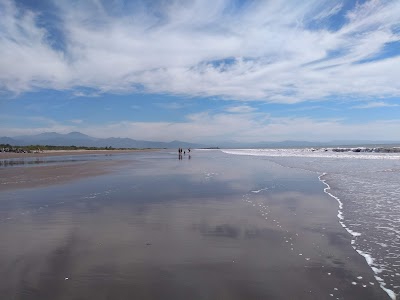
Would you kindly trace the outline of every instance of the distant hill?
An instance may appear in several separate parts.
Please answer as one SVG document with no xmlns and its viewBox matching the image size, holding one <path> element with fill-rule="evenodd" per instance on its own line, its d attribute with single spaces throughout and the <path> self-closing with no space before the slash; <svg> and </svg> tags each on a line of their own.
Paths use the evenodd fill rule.
<svg viewBox="0 0 400 300">
<path fill-rule="evenodd" d="M 7 144 L 14 145 L 18 145 L 18 141 L 12 138 L 8 137 L 0 137 L 0 144 Z"/>
<path fill-rule="evenodd" d="M 200 144 L 181 141 L 162 142 L 152 141 L 138 140 L 127 138 L 114 137 L 106 138 L 97 138 L 78 132 L 73 132 L 66 134 L 61 134 L 54 132 L 47 132 L 35 135 L 28 135 L 12 137 L 0 137 L 0 144 L 8 144 L 16 146 L 37 145 L 68 146 L 104 147 L 125 148 L 206 148 L 210 147 L 231 148 L 290 148 L 315 147 L 313 148 L 324 147 L 351 146 L 363 146 L 376 147 L 384 145 L 400 145 L 400 142 L 391 141 L 341 140 L 325 142 L 294 141 L 290 140 L 278 142 L 270 142 L 242 143 L 234 141 L 221 141 L 220 143 Z"/>
<path fill-rule="evenodd" d="M 178 147 L 187 148 L 197 148 L 206 147 L 210 145 L 204 145 L 179 141 L 161 142 L 138 140 L 127 138 L 117 138 L 113 137 L 109 138 L 96 138 L 77 132 L 73 132 L 66 134 L 61 134 L 53 132 L 40 133 L 42 134 L 11 137 L 0 137 L 0 144 L 9 144 L 15 146 L 38 145 L 66 146 L 70 146 L 103 147 L 126 148 L 180 148 Z"/>
</svg>

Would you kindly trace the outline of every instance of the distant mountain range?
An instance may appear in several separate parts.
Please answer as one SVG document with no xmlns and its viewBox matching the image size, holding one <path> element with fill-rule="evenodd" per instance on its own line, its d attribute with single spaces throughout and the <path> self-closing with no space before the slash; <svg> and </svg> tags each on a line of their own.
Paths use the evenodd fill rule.
<svg viewBox="0 0 400 300">
<path fill-rule="evenodd" d="M 0 144 L 9 144 L 15 146 L 40 145 L 63 146 L 70 146 L 103 147 L 126 148 L 180 148 L 178 147 L 187 148 L 197 148 L 208 147 L 204 145 L 180 141 L 162 142 L 136 140 L 128 138 L 117 138 L 113 137 L 109 138 L 96 138 L 77 132 L 73 132 L 66 134 L 61 134 L 54 132 L 47 132 L 41 134 L 11 137 L 0 137 Z"/>
<path fill-rule="evenodd" d="M 190 143 L 182 141 L 160 142 L 154 141 L 136 140 L 128 138 L 117 138 L 113 137 L 107 138 L 95 138 L 79 132 L 73 132 L 66 134 L 61 134 L 54 132 L 47 132 L 42 134 L 11 137 L 0 137 L 0 144 L 9 144 L 15 146 L 38 145 L 65 146 L 73 146 L 101 147 L 128 148 L 204 148 L 217 146 L 221 148 L 285 148 L 318 147 L 353 146 L 363 146 L 400 145 L 400 141 L 368 141 L 364 140 L 320 142 L 298 141 L 265 142 L 251 143 L 243 143 L 232 141 L 221 141 L 220 145 L 212 144 L 204 144 Z"/>
</svg>

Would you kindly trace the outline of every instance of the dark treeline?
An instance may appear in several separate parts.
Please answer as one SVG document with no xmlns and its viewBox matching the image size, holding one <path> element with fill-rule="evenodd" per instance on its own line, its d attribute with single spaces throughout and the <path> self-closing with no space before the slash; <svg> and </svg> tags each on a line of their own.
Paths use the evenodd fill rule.
<svg viewBox="0 0 400 300">
<path fill-rule="evenodd" d="M 46 150 L 143 150 L 144 148 L 115 148 L 111 146 L 107 147 L 97 147 L 75 146 L 74 145 L 68 146 L 63 146 L 43 145 L 39 145 L 17 146 L 13 146 L 9 144 L 0 144 L 0 152 L 6 152 L 25 153 L 40 152 Z"/>
</svg>

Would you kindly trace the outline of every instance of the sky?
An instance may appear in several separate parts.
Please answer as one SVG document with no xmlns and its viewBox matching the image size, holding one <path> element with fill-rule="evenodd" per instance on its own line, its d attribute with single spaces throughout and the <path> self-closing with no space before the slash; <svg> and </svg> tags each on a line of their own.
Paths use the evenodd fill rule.
<svg viewBox="0 0 400 300">
<path fill-rule="evenodd" d="M 51 132 L 65 133 L 77 131 L 96 137 L 120 137 L 156 141 L 179 140 L 202 143 L 225 141 L 250 142 L 296 140 L 318 141 L 357 140 L 400 141 L 400 1 L 372 0 L 368 1 L 336 0 L 253 0 L 193 0 L 132 0 L 53 0 L 0 0 L 0 136 L 13 136 Z"/>
</svg>

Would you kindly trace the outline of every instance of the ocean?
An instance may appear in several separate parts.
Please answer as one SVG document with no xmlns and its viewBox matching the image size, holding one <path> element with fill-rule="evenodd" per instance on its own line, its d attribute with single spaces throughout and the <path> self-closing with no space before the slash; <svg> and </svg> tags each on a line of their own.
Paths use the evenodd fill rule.
<svg viewBox="0 0 400 300">
<path fill-rule="evenodd" d="M 309 149 L 248 149 L 244 150 L 224 150 L 223 152 L 233 155 L 242 155 L 262 157 L 286 167 L 306 170 L 315 173 L 322 182 L 326 185 L 325 192 L 338 201 L 338 221 L 352 236 L 351 244 L 354 249 L 365 258 L 367 262 L 375 273 L 375 277 L 386 292 L 393 299 L 400 294 L 400 155 L 395 153 L 337 152 Z"/>
</svg>

